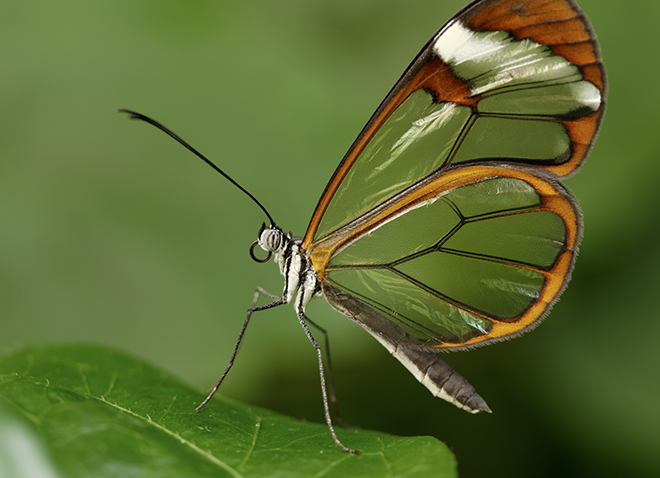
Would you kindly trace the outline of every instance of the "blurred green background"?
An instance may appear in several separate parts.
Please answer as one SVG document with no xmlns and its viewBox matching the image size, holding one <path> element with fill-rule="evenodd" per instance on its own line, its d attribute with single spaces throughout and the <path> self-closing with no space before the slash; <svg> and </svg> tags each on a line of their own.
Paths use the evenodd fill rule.
<svg viewBox="0 0 660 478">
<path fill-rule="evenodd" d="M 119 348 L 144 357 L 204 392 L 213 384 L 228 359 L 256 284 L 278 294 L 283 284 L 275 265 L 251 262 L 247 252 L 264 218 L 261 212 L 218 174 L 153 128 L 116 113 L 117 108 L 132 108 L 161 120 L 214 160 L 265 203 L 280 226 L 302 235 L 323 187 L 364 123 L 423 44 L 465 1 L 342 0 L 222 1 L 2 1 L 0 9 L 0 350 L 46 342 L 92 342 Z M 610 83 L 608 111 L 595 149 L 580 173 L 568 181 L 585 214 L 585 234 L 572 283 L 543 326 L 521 339 L 446 357 L 478 389 L 495 413 L 475 417 L 433 397 L 368 335 L 320 302 L 309 305 L 309 316 L 330 330 L 338 395 L 345 420 L 359 426 L 397 434 L 437 436 L 455 451 L 462 476 L 660 476 L 659 348 L 660 228 L 657 193 L 660 161 L 657 109 L 660 90 L 652 83 L 660 77 L 656 35 L 660 4 L 657 0 L 580 1 L 599 36 Z M 255 316 L 235 368 L 221 390 L 224 395 L 314 421 L 323 421 L 315 356 L 289 306 Z"/>
</svg>

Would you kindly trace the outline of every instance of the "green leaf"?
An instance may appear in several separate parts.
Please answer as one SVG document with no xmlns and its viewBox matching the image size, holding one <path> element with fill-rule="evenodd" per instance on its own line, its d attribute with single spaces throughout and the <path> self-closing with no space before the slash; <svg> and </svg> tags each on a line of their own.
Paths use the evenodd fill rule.
<svg viewBox="0 0 660 478">
<path fill-rule="evenodd" d="M 0 358 L 0 476 L 19 477 L 173 477 L 333 477 L 401 477 L 456 476 L 455 458 L 444 444 L 431 437 L 398 437 L 376 432 L 338 430 L 339 437 L 347 446 L 363 450 L 361 455 L 347 455 L 334 445 L 326 426 L 295 419 L 216 396 L 199 414 L 193 410 L 203 396 L 157 368 L 119 352 L 92 346 L 43 346 L 25 349 Z"/>
</svg>

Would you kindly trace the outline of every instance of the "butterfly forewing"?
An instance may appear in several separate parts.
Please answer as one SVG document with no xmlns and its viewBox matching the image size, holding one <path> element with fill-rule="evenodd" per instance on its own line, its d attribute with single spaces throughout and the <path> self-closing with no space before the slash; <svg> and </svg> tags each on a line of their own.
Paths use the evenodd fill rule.
<svg viewBox="0 0 660 478">
<path fill-rule="evenodd" d="M 586 19 L 575 4 L 568 0 L 497 0 L 474 2 L 446 24 L 428 43 L 383 102 L 342 161 L 320 200 L 305 237 L 304 249 L 329 235 L 436 171 L 476 162 L 489 162 L 544 169 L 562 178 L 574 171 L 585 157 L 594 140 L 603 111 L 604 77 L 596 43 Z"/>
</svg>

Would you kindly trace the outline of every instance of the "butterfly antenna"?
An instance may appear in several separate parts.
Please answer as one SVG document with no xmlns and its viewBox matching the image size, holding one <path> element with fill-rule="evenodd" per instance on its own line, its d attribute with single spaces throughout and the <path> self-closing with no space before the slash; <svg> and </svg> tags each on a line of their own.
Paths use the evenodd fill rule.
<svg viewBox="0 0 660 478">
<path fill-rule="evenodd" d="M 268 219 L 273 227 L 275 223 L 271 216 L 263 205 L 248 191 L 222 170 L 215 164 L 203 155 L 171 130 L 155 120 L 143 114 L 127 109 L 119 109 L 120 112 L 129 114 L 131 119 L 136 119 L 141 120 L 154 126 L 167 134 L 178 142 L 202 160 L 232 183 L 235 186 L 249 197 L 252 201 L 258 205 L 268 218 Z"/>
</svg>

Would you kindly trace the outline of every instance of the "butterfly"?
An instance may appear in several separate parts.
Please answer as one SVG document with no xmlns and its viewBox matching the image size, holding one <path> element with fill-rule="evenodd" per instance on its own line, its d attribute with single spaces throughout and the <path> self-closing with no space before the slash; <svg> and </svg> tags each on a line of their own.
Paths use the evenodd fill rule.
<svg viewBox="0 0 660 478">
<path fill-rule="evenodd" d="M 250 196 L 269 218 L 269 225 L 263 224 L 249 252 L 254 261 L 264 262 L 273 256 L 285 280 L 281 297 L 258 289 L 231 359 L 223 375 L 199 409 L 206 404 L 229 371 L 252 313 L 291 303 L 304 330 L 317 351 L 326 420 L 335 443 L 344 451 L 358 453 L 339 442 L 332 424 L 321 347 L 311 333 L 305 309 L 312 298 L 321 297 L 342 314 L 365 329 L 434 394 L 471 413 L 491 410 L 472 385 L 437 355 L 441 351 L 466 349 L 512 338 L 538 325 L 564 290 L 570 278 L 582 232 L 581 209 L 560 181 L 576 172 L 592 148 L 604 114 L 606 79 L 598 45 L 588 19 L 572 0 L 476 0 L 452 17 L 427 43 L 382 102 L 334 172 L 315 209 L 304 237 L 295 237 L 279 228 L 261 203 L 226 174 L 168 130 L 171 134 Z M 260 292 L 274 300 L 266 305 L 254 307 Z M 166 129 L 151 119 L 130 111 L 132 115 Z M 256 256 L 256 246 L 268 253 L 264 259 Z"/>
</svg>

